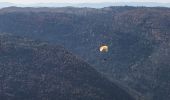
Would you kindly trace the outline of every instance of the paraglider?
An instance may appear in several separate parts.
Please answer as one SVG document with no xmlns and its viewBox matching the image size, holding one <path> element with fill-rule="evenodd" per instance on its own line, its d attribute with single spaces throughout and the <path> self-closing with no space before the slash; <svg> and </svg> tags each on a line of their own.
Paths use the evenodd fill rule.
<svg viewBox="0 0 170 100">
<path fill-rule="evenodd" d="M 108 48 L 109 49 L 107 45 L 102 45 L 102 47 L 101 45 L 99 49 L 101 53 L 102 52 L 105 53 L 108 52 Z"/>
</svg>

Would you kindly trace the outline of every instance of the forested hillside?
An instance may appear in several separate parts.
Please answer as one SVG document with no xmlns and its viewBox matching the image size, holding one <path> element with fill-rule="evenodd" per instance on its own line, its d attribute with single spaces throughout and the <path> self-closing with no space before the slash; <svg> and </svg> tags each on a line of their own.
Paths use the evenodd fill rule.
<svg viewBox="0 0 170 100">
<path fill-rule="evenodd" d="M 127 7 L 108 7 L 100 9 L 86 8 L 74 8 L 70 7 L 64 8 L 19 8 L 13 7 L 5 8 L 0 10 L 0 32 L 4 32 L 36 39 L 48 41 L 52 44 L 58 44 L 62 45 L 73 53 L 79 56 L 84 59 L 96 69 L 104 75 L 106 75 L 110 80 L 115 81 L 115 80 L 129 89 L 135 91 L 143 96 L 149 100 L 169 100 L 170 96 L 170 81 L 169 83 L 170 75 L 169 73 L 170 69 L 170 64 L 169 60 L 170 56 L 170 8 L 161 8 L 131 7 L 125 6 Z M 104 44 L 109 46 L 109 53 L 102 53 L 99 51 L 99 47 Z"/>
<path fill-rule="evenodd" d="M 91 100 L 134 100 L 129 94 L 118 86 L 113 83 L 109 81 L 100 74 L 93 68 L 88 64 L 82 60 L 65 50 L 63 47 L 55 45 L 51 45 L 45 42 L 34 41 L 29 39 L 25 38 L 18 37 L 7 34 L 0 34 L 0 74 L 0 96 L 2 100 L 59 100 L 82 100 L 86 99 Z"/>
</svg>

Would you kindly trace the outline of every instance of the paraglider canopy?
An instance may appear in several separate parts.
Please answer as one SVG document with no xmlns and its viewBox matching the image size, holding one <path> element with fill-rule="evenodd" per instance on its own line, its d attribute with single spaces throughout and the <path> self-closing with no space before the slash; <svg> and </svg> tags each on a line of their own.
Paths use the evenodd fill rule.
<svg viewBox="0 0 170 100">
<path fill-rule="evenodd" d="M 104 52 L 104 53 L 108 52 L 108 46 L 107 45 L 104 45 L 100 46 L 100 52 Z"/>
</svg>

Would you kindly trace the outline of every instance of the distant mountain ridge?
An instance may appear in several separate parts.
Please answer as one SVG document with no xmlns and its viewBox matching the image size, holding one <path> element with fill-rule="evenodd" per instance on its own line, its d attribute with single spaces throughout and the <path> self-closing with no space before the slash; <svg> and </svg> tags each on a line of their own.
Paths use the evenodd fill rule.
<svg viewBox="0 0 170 100">
<path fill-rule="evenodd" d="M 27 4 L 17 4 L 5 2 L 1 2 L 3 3 L 0 3 L 0 8 L 8 7 L 12 6 L 23 7 L 66 7 L 70 6 L 75 7 L 84 7 L 97 8 L 101 8 L 111 6 L 138 6 L 153 7 L 170 7 L 170 3 L 165 3 L 149 2 L 114 2 L 116 3 L 111 2 L 95 3 L 76 3 L 78 4 L 74 3 L 76 4 L 72 3 L 43 3 Z"/>
<path fill-rule="evenodd" d="M 0 2 L 0 8 L 8 7 L 13 6 L 17 6 L 15 4 L 6 2 Z"/>
</svg>

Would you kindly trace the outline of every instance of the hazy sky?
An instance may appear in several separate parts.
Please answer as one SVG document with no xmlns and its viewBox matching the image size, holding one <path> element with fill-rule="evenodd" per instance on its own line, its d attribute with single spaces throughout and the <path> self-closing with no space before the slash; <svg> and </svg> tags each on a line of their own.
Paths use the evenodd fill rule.
<svg viewBox="0 0 170 100">
<path fill-rule="evenodd" d="M 32 3 L 46 3 L 50 2 L 63 3 L 87 3 L 102 2 L 157 2 L 166 3 L 170 3 L 170 0 L 0 0 L 0 2 L 4 2 L 19 3 L 23 4 Z"/>
</svg>

